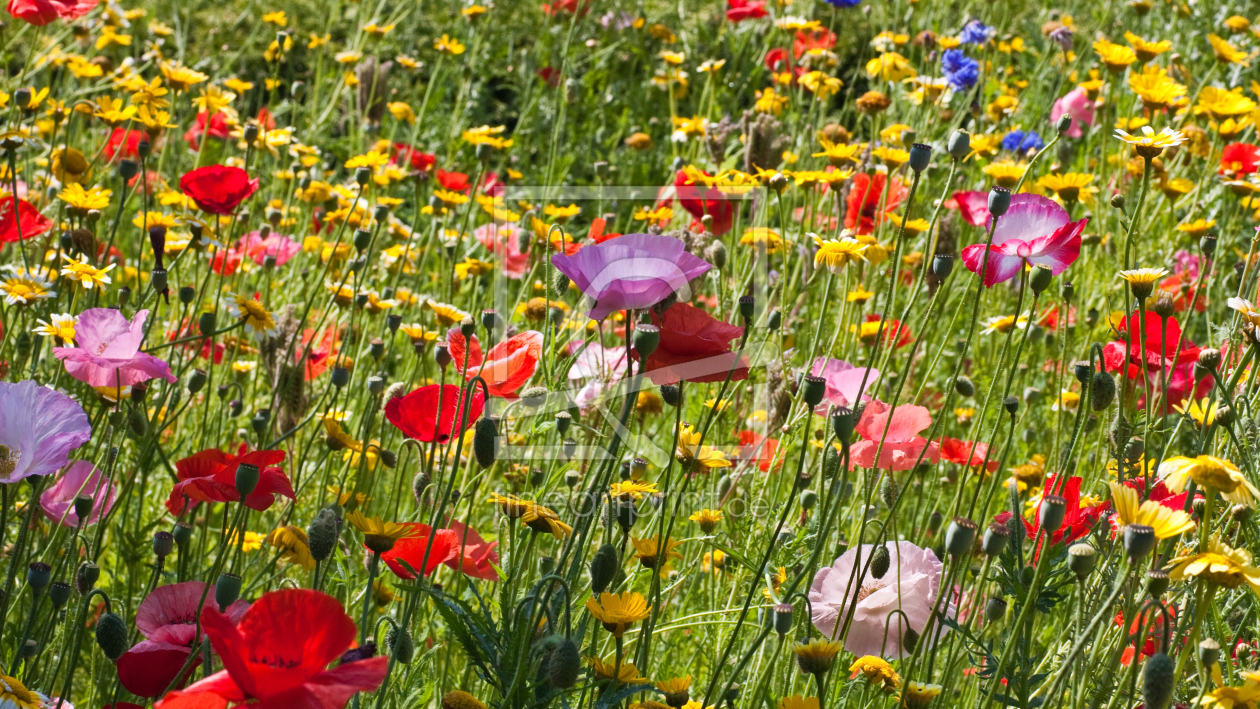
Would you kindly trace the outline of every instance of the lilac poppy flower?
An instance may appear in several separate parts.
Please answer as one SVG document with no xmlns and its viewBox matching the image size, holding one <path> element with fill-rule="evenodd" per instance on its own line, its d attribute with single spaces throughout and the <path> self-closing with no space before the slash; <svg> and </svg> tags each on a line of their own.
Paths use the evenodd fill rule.
<svg viewBox="0 0 1260 709">
<path fill-rule="evenodd" d="M 626 346 L 604 347 L 596 343 L 590 343 L 583 349 L 581 343 L 570 343 L 570 353 L 581 351 L 575 359 L 568 373 L 569 380 L 587 380 L 573 399 L 577 405 L 584 408 L 595 402 L 609 386 L 623 376 L 627 368 Z"/>
<path fill-rule="evenodd" d="M 71 464 L 59 478 L 39 496 L 41 508 L 50 520 L 63 526 L 78 527 L 80 517 L 75 513 L 73 504 L 76 497 L 82 495 L 94 499 L 93 508 L 88 520 L 88 524 L 96 523 L 112 508 L 116 495 L 116 489 L 89 460 L 77 460 Z"/>
<path fill-rule="evenodd" d="M 870 399 L 869 392 L 880 377 L 880 371 L 873 368 L 868 371 L 865 367 L 858 367 L 842 360 L 820 357 L 815 359 L 810 374 L 825 379 L 825 389 L 824 402 L 839 407 L 852 407 L 861 399 Z M 818 408 L 818 414 L 825 414 L 826 405 Z"/>
<path fill-rule="evenodd" d="M 69 396 L 28 380 L 16 383 L 0 382 L 0 445 L 8 448 L 0 462 L 0 483 L 12 483 L 33 475 L 50 475 L 67 464 L 70 452 L 87 442 L 91 436 L 91 424 L 82 407 Z"/>
<path fill-rule="evenodd" d="M 67 372 L 73 377 L 94 387 L 129 386 L 155 378 L 161 378 L 171 382 L 177 381 L 167 362 L 140 351 L 144 336 L 144 323 L 149 311 L 143 310 L 137 312 L 131 323 L 118 311 L 106 308 L 93 308 L 82 313 L 76 326 L 76 340 L 79 347 L 54 347 L 54 356 L 64 361 Z"/>
<path fill-rule="evenodd" d="M 1012 278 L 1019 274 L 1025 263 L 1048 266 L 1056 277 L 1069 267 L 1080 255 L 1081 235 L 1088 219 L 1071 222 L 1067 211 L 1049 198 L 1039 195 L 1021 193 L 1012 197 L 1009 209 L 998 222 L 993 235 L 993 241 L 988 253 L 988 268 L 985 274 L 985 286 L 989 287 Z M 979 275 L 983 268 L 985 243 L 965 247 L 961 253 L 962 260 L 970 271 Z"/>
<path fill-rule="evenodd" d="M 596 301 L 588 316 L 595 320 L 603 320 L 614 311 L 647 308 L 664 300 L 677 291 L 683 301 L 690 298 L 689 281 L 702 275 L 712 267 L 709 263 L 685 251 L 681 241 L 672 237 L 646 234 L 628 234 L 602 243 L 585 246 L 573 255 L 557 254 L 552 257 L 552 264 L 573 281 L 582 292 Z"/>
</svg>

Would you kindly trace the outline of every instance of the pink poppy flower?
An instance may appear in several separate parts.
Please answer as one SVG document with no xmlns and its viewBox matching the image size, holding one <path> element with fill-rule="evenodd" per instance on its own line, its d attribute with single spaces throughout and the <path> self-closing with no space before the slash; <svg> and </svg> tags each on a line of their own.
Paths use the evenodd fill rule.
<svg viewBox="0 0 1260 709">
<path fill-rule="evenodd" d="M 851 445 L 850 453 L 853 466 L 898 471 L 912 469 L 922 455 L 925 460 L 935 463 L 939 458 L 939 444 L 934 441 L 930 442 L 918 434 L 931 425 L 932 420 L 928 408 L 906 404 L 893 407 L 875 399 L 865 405 L 855 430 L 864 439 Z"/>
<path fill-rule="evenodd" d="M 1027 263 L 1048 266 L 1054 275 L 1058 275 L 1068 268 L 1080 255 L 1081 235 L 1088 219 L 1071 222 L 1067 211 L 1049 198 L 1039 195 L 1022 193 L 1012 196 L 1009 210 L 998 222 L 993 234 L 993 242 L 988 252 L 988 266 L 983 277 L 986 288 L 1015 277 Z M 961 257 L 968 270 L 979 275 L 983 269 L 985 243 L 979 243 L 963 248 Z"/>
<path fill-rule="evenodd" d="M 455 534 L 457 552 L 455 556 L 445 561 L 446 565 L 474 578 L 493 581 L 499 580 L 498 572 L 494 568 L 501 559 L 496 549 L 498 541 L 488 542 L 474 529 L 456 520 L 450 520 L 447 528 Z"/>
<path fill-rule="evenodd" d="M 837 625 L 855 604 L 852 623 L 844 640 L 844 649 L 858 656 L 872 655 L 898 660 L 909 655 L 911 651 L 901 645 L 907 628 L 922 634 L 937 599 L 941 583 L 942 563 L 932 552 L 908 542 L 888 542 L 884 546 L 888 549 L 892 568 L 897 570 L 878 579 L 869 574 L 854 583 L 854 578 L 873 553 L 874 545 L 865 544 L 860 547 L 861 563 L 857 563 L 859 550 L 851 549 L 835 560 L 832 566 L 820 569 L 815 576 L 808 595 L 811 606 L 812 622 L 824 637 L 835 637 Z M 931 637 L 920 639 L 929 647 L 942 634 L 934 631 Z M 955 615 L 954 604 L 947 604 L 943 611 L 948 618 Z M 906 619 L 893 612 L 899 609 L 906 614 Z"/>
<path fill-rule="evenodd" d="M 514 280 L 520 280 L 528 270 L 529 254 L 528 250 L 522 250 L 521 243 L 522 230 L 511 224 L 498 224 L 491 222 L 475 229 L 473 234 L 481 244 L 501 260 L 503 274 Z"/>
<path fill-rule="evenodd" d="M 144 337 L 144 324 L 149 311 L 140 309 L 130 323 L 119 311 L 108 308 L 93 308 L 85 311 L 80 315 L 76 330 L 77 347 L 57 347 L 53 350 L 56 357 L 64 362 L 67 372 L 73 377 L 94 387 L 129 386 L 159 377 L 173 383 L 177 380 L 166 362 L 140 350 Z"/>
<path fill-rule="evenodd" d="M 112 508 L 116 495 L 116 487 L 109 481 L 105 480 L 101 472 L 88 460 L 77 460 L 69 466 L 61 476 L 47 489 L 40 496 L 40 506 L 47 517 L 52 521 L 63 526 L 77 527 L 80 521 L 73 504 L 76 497 L 82 495 L 93 499 L 93 507 L 86 524 L 97 523 Z"/>
<path fill-rule="evenodd" d="M 820 357 L 814 361 L 810 374 L 824 379 L 826 384 L 824 401 L 838 407 L 851 407 L 864 397 L 870 399 L 868 392 L 880 378 L 880 372 L 873 368 L 858 367 L 842 360 Z M 822 405 L 815 411 L 821 415 L 825 414 L 826 405 Z"/>
<path fill-rule="evenodd" d="M 70 452 L 90 440 L 92 429 L 88 416 L 77 402 L 65 394 L 42 386 L 30 380 L 14 383 L 0 382 L 0 445 L 6 446 L 11 454 L 18 453 L 14 468 L 5 475 L 0 475 L 0 483 L 13 483 L 34 475 L 50 475 L 67 464 Z"/>
<path fill-rule="evenodd" d="M 574 398 L 574 402 L 580 407 L 584 408 L 597 401 L 605 390 L 624 376 L 628 365 L 625 346 L 604 347 L 596 343 L 590 343 L 583 348 L 581 343 L 571 343 L 569 350 L 571 354 L 580 350 L 568 373 L 569 380 L 587 380 Z"/>
<path fill-rule="evenodd" d="M 1078 87 L 1057 100 L 1053 104 L 1051 112 L 1051 125 L 1056 124 L 1062 115 L 1067 114 L 1072 117 L 1071 125 L 1065 135 L 1070 138 L 1079 138 L 1083 135 L 1082 126 L 1092 126 L 1094 119 L 1094 106 L 1093 101 L 1089 99 L 1084 90 Z"/>
<path fill-rule="evenodd" d="M 473 336 L 469 347 L 466 380 L 480 375 L 486 380 L 490 396 L 515 399 L 517 391 L 527 382 L 537 368 L 543 343 L 543 333 L 531 330 L 513 336 L 496 344 L 483 356 L 477 338 Z M 457 367 L 463 366 L 465 354 L 465 340 L 458 327 L 452 327 L 447 336 L 449 351 Z"/>
<path fill-rule="evenodd" d="M 249 257 L 259 265 L 263 265 L 267 256 L 275 256 L 277 266 L 283 266 L 295 255 L 301 250 L 301 245 L 286 236 L 273 233 L 264 239 L 256 229 L 242 236 L 237 245 L 236 250 Z"/>
<path fill-rule="evenodd" d="M 960 191 L 953 194 L 951 200 L 947 201 L 946 207 L 959 209 L 962 219 L 972 226 L 981 226 L 987 223 L 990 214 L 987 208 L 988 193 L 983 191 Z"/>
</svg>

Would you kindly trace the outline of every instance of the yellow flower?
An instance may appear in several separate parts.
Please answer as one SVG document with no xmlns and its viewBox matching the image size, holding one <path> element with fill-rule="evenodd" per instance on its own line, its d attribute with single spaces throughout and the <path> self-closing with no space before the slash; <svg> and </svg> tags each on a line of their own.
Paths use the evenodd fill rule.
<svg viewBox="0 0 1260 709">
<path fill-rule="evenodd" d="M 1171 50 L 1173 43 L 1167 40 L 1162 40 L 1154 42 L 1149 42 L 1136 35 L 1131 32 L 1126 31 L 1124 35 L 1125 39 L 1133 48 L 1138 60 L 1144 64 L 1148 63 L 1160 54 Z"/>
<path fill-rule="evenodd" d="M 138 81 L 135 89 L 130 98 L 131 103 L 140 106 L 145 106 L 151 109 L 164 109 L 170 107 L 170 102 L 164 98 L 169 92 L 162 84 L 162 77 L 155 77 L 147 84 L 142 80 Z"/>
<path fill-rule="evenodd" d="M 881 688 L 887 692 L 897 688 L 900 684 L 900 679 L 898 675 L 888 662 L 880 657 L 868 655 L 859 658 L 848 668 L 853 678 L 860 674 L 870 683 Z"/>
<path fill-rule="evenodd" d="M 1217 709 L 1255 709 L 1260 703 L 1260 682 L 1255 678 L 1255 673 L 1245 672 L 1240 674 L 1247 680 L 1243 685 L 1234 687 L 1228 686 L 1217 687 L 1206 693 L 1203 697 L 1201 706 Z"/>
<path fill-rule="evenodd" d="M 1247 65 L 1248 54 L 1244 51 L 1236 49 L 1226 40 L 1214 34 L 1209 34 L 1208 39 L 1212 47 L 1214 54 L 1219 62 L 1229 64 L 1240 64 Z"/>
<path fill-rule="evenodd" d="M 634 592 L 615 594 L 605 592 L 600 594 L 598 602 L 595 598 L 587 599 L 585 606 L 592 615 L 603 624 L 604 628 L 617 638 L 621 638 L 625 631 L 634 623 L 648 618 L 651 611 L 642 595 Z"/>
<path fill-rule="evenodd" d="M 1200 486 L 1219 491 L 1226 500 L 1238 504 L 1251 505 L 1260 493 L 1234 464 L 1228 460 L 1208 455 L 1201 455 L 1194 458 L 1176 456 L 1169 458 L 1159 465 L 1158 474 L 1170 489 L 1179 493 L 1185 489 L 1188 481 L 1192 480 Z"/>
<path fill-rule="evenodd" d="M 76 261 L 72 259 L 67 259 L 60 273 L 69 279 L 80 283 L 83 287 L 91 289 L 97 286 L 103 286 L 112 283 L 111 279 L 107 274 L 118 264 L 112 263 L 102 269 L 98 269 L 89 262 L 86 255 L 80 255 L 81 261 Z"/>
<path fill-rule="evenodd" d="M 167 62 L 160 62 L 159 67 L 164 78 L 177 92 L 185 92 L 192 86 L 204 81 L 209 77 L 201 73 L 180 65 Z"/>
<path fill-rule="evenodd" d="M 1063 174 L 1055 173 L 1041 178 L 1037 184 L 1043 189 L 1054 192 L 1064 203 L 1074 203 L 1080 198 L 1082 191 L 1089 190 L 1088 184 L 1094 180 L 1093 174 L 1069 173 Z"/>
<path fill-rule="evenodd" d="M 572 527 L 561 521 L 558 515 L 551 509 L 532 503 L 520 518 L 525 525 L 537 532 L 550 534 L 556 539 L 561 541 L 572 532 Z"/>
<path fill-rule="evenodd" d="M 1080 404 L 1080 394 L 1069 390 L 1063 390 L 1052 406 L 1052 411 L 1058 411 L 1063 410 L 1075 413 Z"/>
<path fill-rule="evenodd" d="M 434 44 L 434 49 L 450 56 L 456 56 L 464 53 L 466 47 L 456 39 L 450 38 L 447 34 L 443 34 Z"/>
<path fill-rule="evenodd" d="M 1129 84 L 1131 89 L 1142 101 L 1145 107 L 1152 110 L 1158 110 L 1164 108 L 1173 103 L 1186 94 L 1187 88 L 1173 80 L 1160 67 L 1152 65 L 1147 67 L 1141 72 L 1131 72 L 1129 76 Z"/>
<path fill-rule="evenodd" d="M 1122 72 L 1131 64 L 1137 60 L 1137 55 L 1133 49 L 1104 40 L 1098 40 L 1093 46 L 1100 59 L 1109 71 L 1118 74 Z"/>
<path fill-rule="evenodd" d="M 844 84 L 840 79 L 829 76 L 820 71 L 811 71 L 806 73 L 799 78 L 799 83 L 812 93 L 820 100 L 825 100 L 838 93 Z"/>
<path fill-rule="evenodd" d="M 1157 539 L 1164 539 L 1185 533 L 1195 528 L 1195 524 L 1187 513 L 1181 510 L 1171 508 L 1150 500 L 1139 502 L 1137 491 L 1118 482 L 1109 482 L 1113 504 L 1116 510 L 1118 528 L 1133 524 L 1151 527 Z"/>
<path fill-rule="evenodd" d="M 673 209 L 667 206 L 663 206 L 651 210 L 639 208 L 634 212 L 633 217 L 636 221 L 646 221 L 650 224 L 657 225 L 662 225 L 671 221 L 673 217 Z"/>
<path fill-rule="evenodd" d="M 391 550 L 398 540 L 414 536 L 420 533 L 419 528 L 411 526 L 385 521 L 378 517 L 368 517 L 358 510 L 354 510 L 347 513 L 345 517 L 346 521 L 365 535 L 365 545 L 374 552 L 379 554 Z"/>
<path fill-rule="evenodd" d="M 72 210 L 77 210 L 81 215 L 92 209 L 103 210 L 109 205 L 112 192 L 108 189 L 97 186 L 85 190 L 80 183 L 70 183 L 57 196 Z"/>
<path fill-rule="evenodd" d="M 648 679 L 640 676 L 638 669 L 631 662 L 624 662 L 618 666 L 615 657 L 606 662 L 591 656 L 587 661 L 597 679 L 606 681 L 615 679 L 618 684 L 625 684 L 648 683 Z M 588 600 L 588 607 L 592 600 Z"/>
<path fill-rule="evenodd" d="M 98 108 L 94 115 L 111 126 L 116 126 L 130 120 L 135 116 L 138 110 L 138 106 L 123 106 L 121 99 L 115 99 L 108 96 L 103 96 L 98 99 Z"/>
<path fill-rule="evenodd" d="M 375 37 L 381 37 L 395 29 L 396 24 L 380 25 L 374 22 L 363 27 L 364 32 Z"/>
<path fill-rule="evenodd" d="M 1190 222 L 1179 224 L 1175 230 L 1185 233 L 1192 238 L 1199 238 L 1216 226 L 1216 220 L 1207 220 L 1200 218 Z"/>
<path fill-rule="evenodd" d="M 1027 168 L 1027 164 L 1023 162 L 1018 163 L 1008 160 L 1004 160 L 991 163 L 983 168 L 982 172 L 992 178 L 997 185 L 1009 189 L 1014 187 L 1022 177 Z"/>
<path fill-rule="evenodd" d="M 775 230 L 765 227 L 749 227 L 739 240 L 740 245 L 755 247 L 759 251 L 763 248 L 767 254 L 776 254 L 780 252 L 785 242 Z"/>
<path fill-rule="evenodd" d="M 1255 592 L 1260 593 L 1260 570 L 1252 565 L 1252 557 L 1246 550 L 1231 548 L 1214 535 L 1209 541 L 1207 550 L 1196 554 L 1180 557 L 1172 560 L 1173 567 L 1169 572 L 1170 579 L 1177 581 L 1198 578 L 1229 589 L 1237 588 L 1245 583 Z"/>
<path fill-rule="evenodd" d="M 646 494 L 655 494 L 658 492 L 656 483 L 638 481 L 632 480 L 619 481 L 615 482 L 610 485 L 609 494 L 611 498 L 630 501 L 631 500 L 636 501 L 641 499 Z"/>
<path fill-rule="evenodd" d="M 268 544 L 281 550 L 281 557 L 290 562 L 312 570 L 315 566 L 315 561 L 310 552 L 308 534 L 301 528 L 290 524 L 276 529 L 269 533 L 265 540 Z"/>
<path fill-rule="evenodd" d="M 943 690 L 941 685 L 919 682 L 908 682 L 901 696 L 901 704 L 908 709 L 926 709 L 936 697 L 940 695 Z"/>
<path fill-rule="evenodd" d="M 201 95 L 193 100 L 193 104 L 201 111 L 213 116 L 226 108 L 237 97 L 230 92 L 224 91 L 218 86 L 211 84 L 203 88 Z"/>
<path fill-rule="evenodd" d="M 908 151 L 897 148 L 882 146 L 871 151 L 872 157 L 878 159 L 891 170 L 895 170 L 908 161 L 909 157 Z"/>
<path fill-rule="evenodd" d="M 228 309 L 231 314 L 244 322 L 246 330 L 253 333 L 261 339 L 265 337 L 273 337 L 278 334 L 279 330 L 272 314 L 256 299 L 243 295 L 233 295 L 228 305 Z"/>
<path fill-rule="evenodd" d="M 674 549 L 682 542 L 670 539 L 665 539 L 663 545 L 664 550 L 662 559 L 662 546 L 658 544 L 658 539 L 654 535 L 645 539 L 631 538 L 636 551 L 635 558 L 639 559 L 641 565 L 648 569 L 658 569 L 661 577 L 666 577 L 671 568 L 670 564 L 672 559 L 682 560 L 683 555 Z"/>
<path fill-rule="evenodd" d="M 890 82 L 898 82 L 915 77 L 917 73 L 906 58 L 897 52 L 890 52 L 880 55 L 868 61 L 865 68 L 869 76 Z"/>
<path fill-rule="evenodd" d="M 1229 90 L 1207 85 L 1201 90 L 1193 110 L 1195 115 L 1207 114 L 1217 121 L 1249 114 L 1257 108 L 1257 104 L 1243 94 L 1241 86 L 1234 90 Z"/>
<path fill-rule="evenodd" d="M 389 161 L 389 157 L 388 153 L 374 149 L 367 153 L 353 157 L 345 163 L 346 168 L 351 169 L 355 169 L 361 167 L 376 168 L 385 166 Z"/>
<path fill-rule="evenodd" d="M 245 552 L 251 552 L 261 548 L 262 543 L 264 539 L 264 535 L 256 532 L 244 531 L 244 540 L 242 544 L 240 532 L 234 529 L 228 540 L 228 545 L 232 547 L 238 547 Z"/>
<path fill-rule="evenodd" d="M 29 305 L 55 296 L 56 292 L 51 289 L 52 283 L 46 278 L 38 273 L 31 273 L 23 269 L 17 269 L 14 274 L 6 277 L 0 284 L 0 290 L 4 295 L 5 302 L 9 305 Z M 54 320 L 60 316 L 53 315 Z"/>
<path fill-rule="evenodd" d="M 461 310 L 455 306 L 441 303 L 429 299 L 425 302 L 425 306 L 433 312 L 437 321 L 441 326 L 446 327 L 462 322 L 464 319 L 471 318 L 471 314 Z"/>
<path fill-rule="evenodd" d="M 413 344 L 420 342 L 428 343 L 437 341 L 441 337 L 440 333 L 434 331 L 430 331 L 418 324 L 402 324 L 399 329 L 404 335 L 408 337 Z"/>
<path fill-rule="evenodd" d="M 697 433 L 691 425 L 683 423 L 680 427 L 676 452 L 676 457 L 686 463 L 691 463 L 699 467 L 708 468 L 729 467 L 732 463 L 726 459 L 725 454 L 707 445 L 701 445 L 701 434 Z"/>
<path fill-rule="evenodd" d="M 723 518 L 723 513 L 719 510 L 709 509 L 705 508 L 689 516 L 689 520 L 697 523 L 705 534 L 711 534 L 716 528 Z"/>
<path fill-rule="evenodd" d="M 274 11 L 264 14 L 261 18 L 263 22 L 273 24 L 280 27 L 285 27 L 288 23 L 286 13 L 283 11 Z"/>
<path fill-rule="evenodd" d="M 1201 402 L 1191 399 L 1173 406 L 1174 410 L 1192 419 L 1195 423 L 1197 428 L 1213 425 L 1219 408 L 1217 401 L 1204 398 Z"/>
<path fill-rule="evenodd" d="M 1135 296 L 1143 298 L 1149 296 L 1153 288 L 1154 284 L 1166 277 L 1169 273 L 1167 269 L 1161 268 L 1143 268 L 1121 271 L 1117 274 L 1120 279 L 1128 283 Z"/>
<path fill-rule="evenodd" d="M 331 39 L 331 34 L 326 34 L 321 37 L 313 33 L 309 34 L 309 40 L 307 44 L 307 49 L 314 49 L 327 44 Z"/>
<path fill-rule="evenodd" d="M 800 694 L 781 698 L 777 703 L 778 709 L 819 709 L 820 704 L 818 698 L 813 696 L 803 698 Z"/>
<path fill-rule="evenodd" d="M 871 298 L 875 296 L 875 293 L 865 290 L 863 285 L 859 284 L 855 289 L 846 294 L 846 301 L 857 303 L 860 305 L 865 303 Z"/>
<path fill-rule="evenodd" d="M 795 645 L 793 649 L 800 670 L 807 674 L 821 675 L 829 671 L 834 663 L 835 658 L 842 648 L 840 643 L 820 638 L 816 638 L 808 642 Z"/>
<path fill-rule="evenodd" d="M 132 39 L 131 35 L 121 35 L 116 32 L 117 28 L 112 25 L 107 24 L 102 28 L 102 32 L 95 42 L 96 49 L 101 50 L 113 45 L 124 46 L 130 46 Z"/>
<path fill-rule="evenodd" d="M 762 113 L 769 113 L 775 115 L 779 115 L 790 99 L 788 96 L 776 94 L 774 87 L 769 87 L 759 93 L 754 105 L 755 110 Z"/>
<path fill-rule="evenodd" d="M 38 693 L 28 689 L 21 681 L 15 678 L 0 673 L 0 705 L 17 709 L 43 709 L 53 704 L 45 701 L 44 697 Z"/>
</svg>

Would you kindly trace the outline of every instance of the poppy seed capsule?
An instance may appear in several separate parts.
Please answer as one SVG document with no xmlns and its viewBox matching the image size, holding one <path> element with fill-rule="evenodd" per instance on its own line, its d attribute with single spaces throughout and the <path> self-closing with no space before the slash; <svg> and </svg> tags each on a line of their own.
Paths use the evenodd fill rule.
<svg viewBox="0 0 1260 709">
<path fill-rule="evenodd" d="M 1000 620 L 1005 616 L 1008 605 L 1006 601 L 1001 598 L 993 597 L 988 600 L 985 607 L 985 616 L 988 621 L 993 622 Z"/>
<path fill-rule="evenodd" d="M 610 544 L 602 544 L 593 555 L 589 570 L 592 590 L 595 595 L 604 592 L 612 581 L 621 565 L 617 548 Z"/>
<path fill-rule="evenodd" d="M 1175 666 L 1173 661 L 1166 653 L 1158 652 L 1150 657 L 1147 661 L 1144 668 L 1142 692 L 1143 699 L 1146 709 L 1166 709 L 1173 694 Z"/>
<path fill-rule="evenodd" d="M 833 432 L 840 443 L 845 446 L 849 445 L 855 425 L 855 418 L 854 413 L 851 409 L 844 407 L 838 407 L 833 409 L 830 416 Z"/>
<path fill-rule="evenodd" d="M 49 598 L 55 609 L 61 609 L 69 600 L 71 592 L 71 585 L 62 581 L 52 583 L 49 590 Z"/>
<path fill-rule="evenodd" d="M 438 342 L 434 348 L 434 355 L 435 361 L 441 369 L 445 370 L 448 365 L 452 362 L 452 357 L 449 350 L 449 345 L 445 342 Z"/>
<path fill-rule="evenodd" d="M 633 337 L 633 348 L 638 354 L 640 361 L 646 361 L 655 351 L 659 345 L 660 341 L 660 332 L 659 328 L 653 325 L 640 325 L 634 330 Z"/>
<path fill-rule="evenodd" d="M 175 542 L 174 534 L 163 530 L 154 533 L 152 543 L 152 547 L 155 555 L 160 558 L 164 558 L 174 552 Z"/>
<path fill-rule="evenodd" d="M 1018 397 L 1008 396 L 1003 401 L 1003 406 L 1009 414 L 1014 415 L 1018 410 L 1020 404 Z"/>
<path fill-rule="evenodd" d="M 180 549 L 184 549 L 191 540 L 193 531 L 192 526 L 185 523 L 179 523 L 173 529 L 172 536 L 175 542 Z"/>
<path fill-rule="evenodd" d="M 139 164 L 135 161 L 130 159 L 124 159 L 119 162 L 118 173 L 123 180 L 129 181 L 138 175 L 140 168 Z"/>
<path fill-rule="evenodd" d="M 886 575 L 890 568 L 890 555 L 886 545 L 882 545 L 874 547 L 870 564 L 870 570 L 873 577 L 877 579 L 881 579 Z"/>
<path fill-rule="evenodd" d="M 955 391 L 961 396 L 971 398 L 975 393 L 974 383 L 967 376 L 959 376 L 956 380 L 954 385 Z"/>
<path fill-rule="evenodd" d="M 1045 266 L 1038 265 L 1034 267 L 1029 283 L 1035 295 L 1039 295 L 1047 289 L 1051 285 L 1053 277 L 1053 271 Z"/>
<path fill-rule="evenodd" d="M 932 272 L 939 280 L 944 281 L 951 275 L 954 263 L 953 256 L 946 254 L 938 254 L 933 257 L 932 266 Z"/>
<path fill-rule="evenodd" d="M 95 638 L 98 645 L 111 661 L 115 661 L 125 653 L 129 648 L 126 625 L 121 617 L 114 613 L 108 612 L 99 617 L 95 630 Z"/>
<path fill-rule="evenodd" d="M 521 403 L 527 407 L 535 409 L 540 407 L 546 403 L 547 399 L 548 391 L 546 387 L 539 386 L 528 388 L 521 392 Z"/>
<path fill-rule="evenodd" d="M 955 517 L 946 531 L 945 540 L 946 551 L 952 556 L 957 557 L 970 553 L 974 543 L 977 530 L 977 525 L 969 519 L 962 517 Z"/>
<path fill-rule="evenodd" d="M 390 626 L 385 638 L 386 646 L 390 651 L 390 656 L 400 663 L 406 665 L 414 659 L 415 649 L 414 643 L 406 627 L 398 627 Z"/>
<path fill-rule="evenodd" d="M 741 296 L 738 300 L 739 311 L 742 317 L 745 321 L 750 320 L 753 316 L 755 312 L 755 296 Z"/>
<path fill-rule="evenodd" d="M 242 580 L 240 576 L 228 573 L 221 573 L 216 582 L 214 593 L 215 597 L 215 601 L 218 605 L 220 611 L 224 611 L 229 606 L 237 601 L 240 595 Z"/>
<path fill-rule="evenodd" d="M 37 562 L 30 563 L 28 568 L 27 581 L 31 588 L 37 592 L 43 590 L 51 582 L 51 573 L 52 569 L 50 565 L 44 562 Z"/>
<path fill-rule="evenodd" d="M 73 505 L 75 514 L 79 520 L 89 520 L 93 509 L 93 502 L 92 498 L 86 495 L 78 495 L 74 500 Z"/>
<path fill-rule="evenodd" d="M 331 510 L 326 508 L 321 510 L 307 528 L 309 547 L 312 556 L 318 563 L 328 558 L 336 545 L 340 534 L 340 526 L 336 514 Z"/>
<path fill-rule="evenodd" d="M 817 502 L 817 493 L 811 490 L 803 490 L 800 495 L 800 504 L 803 509 L 809 510 L 815 507 Z"/>
<path fill-rule="evenodd" d="M 803 400 L 811 409 L 818 406 L 821 402 L 826 390 L 826 380 L 821 377 L 808 375 L 803 378 L 801 389 Z"/>
<path fill-rule="evenodd" d="M 330 377 L 330 380 L 333 385 L 338 388 L 342 388 L 349 383 L 350 375 L 348 370 L 344 367 L 340 366 L 333 367 Z"/>
<path fill-rule="evenodd" d="M 1011 194 L 1008 189 L 1000 187 L 993 187 L 988 196 L 988 209 L 991 215 L 995 217 L 1001 217 L 1008 211 L 1011 200 Z"/>
<path fill-rule="evenodd" d="M 927 168 L 931 159 L 932 150 L 930 146 L 922 143 L 914 143 L 909 151 L 909 164 L 911 169 L 916 173 L 920 173 Z"/>
<path fill-rule="evenodd" d="M 1219 660 L 1221 647 L 1219 643 L 1211 638 L 1206 638 L 1199 643 L 1197 652 L 1200 661 L 1204 667 L 1209 668 L 1216 664 Z"/>
<path fill-rule="evenodd" d="M 1212 257 L 1216 251 L 1217 241 L 1217 236 L 1209 234 L 1202 237 L 1199 242 L 1199 246 L 1201 251 L 1206 257 Z"/>
<path fill-rule="evenodd" d="M 1130 524 L 1125 526 L 1124 535 L 1124 546 L 1131 560 L 1135 562 L 1147 556 L 1153 550 L 1156 540 L 1153 528 L 1147 525 L 1135 524 Z"/>
<path fill-rule="evenodd" d="M 78 568 L 76 572 L 75 581 L 76 589 L 80 595 L 85 595 L 93 589 L 100 575 L 100 570 L 96 563 L 85 561 Z"/>
<path fill-rule="evenodd" d="M 1091 573 L 1097 561 L 1095 548 L 1088 544 L 1083 543 L 1071 545 L 1068 550 L 1068 568 L 1082 581 Z"/>
<path fill-rule="evenodd" d="M 473 451 L 478 462 L 484 469 L 493 465 L 497 457 L 498 438 L 497 421 L 494 417 L 487 416 L 478 420 L 474 428 Z"/>
<path fill-rule="evenodd" d="M 1158 600 L 1169 587 L 1170 579 L 1169 575 L 1165 570 L 1159 569 L 1154 569 L 1146 572 L 1146 591 L 1152 600 Z"/>
<path fill-rule="evenodd" d="M 240 463 L 237 468 L 235 474 L 235 487 L 242 500 L 255 490 L 259 481 L 260 473 L 259 468 L 255 465 L 247 463 Z"/>
<path fill-rule="evenodd" d="M 1100 412 L 1108 408 L 1115 399 L 1116 389 L 1115 381 L 1109 373 L 1102 371 L 1094 372 L 1092 386 L 1090 394 L 1090 406 L 1096 412 Z"/>
<path fill-rule="evenodd" d="M 947 150 L 950 155 L 957 160 L 961 160 L 967 157 L 971 153 L 970 135 L 967 131 L 958 130 L 950 135 L 947 144 Z"/>
<path fill-rule="evenodd" d="M 788 603 L 783 603 L 775 606 L 773 610 L 773 621 L 775 630 L 782 639 L 791 630 L 794 619 L 794 608 L 792 604 Z M 687 704 L 684 700 L 683 704 Z"/>
<path fill-rule="evenodd" d="M 552 650 L 547 662 L 547 673 L 548 681 L 555 687 L 562 689 L 567 689 L 575 685 L 579 677 L 581 669 L 580 651 L 576 644 L 570 639 L 561 637 Z"/>
<path fill-rule="evenodd" d="M 982 540 L 982 549 L 984 554 L 991 558 L 998 556 L 1006 546 L 1010 536 L 1010 531 L 1008 527 L 1002 524 L 996 523 L 992 523 L 987 528 Z"/>
<path fill-rule="evenodd" d="M 1041 528 L 1051 535 L 1062 527 L 1066 513 L 1066 499 L 1058 495 L 1046 495 L 1039 506 L 1039 523 Z"/>
</svg>

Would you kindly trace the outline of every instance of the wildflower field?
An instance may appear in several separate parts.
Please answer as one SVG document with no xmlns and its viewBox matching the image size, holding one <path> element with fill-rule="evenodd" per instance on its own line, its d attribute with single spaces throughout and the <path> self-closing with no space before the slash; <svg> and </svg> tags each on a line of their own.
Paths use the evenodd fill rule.
<svg viewBox="0 0 1260 709">
<path fill-rule="evenodd" d="M 1260 709 L 1260 410 L 1260 5 L 1230 0 L 939 2 L 932 0 L 497 0 L 273 0 L 8 0 L 0 44 L 0 709 L 414 709 L 815 709 L 840 708 Z"/>
</svg>

